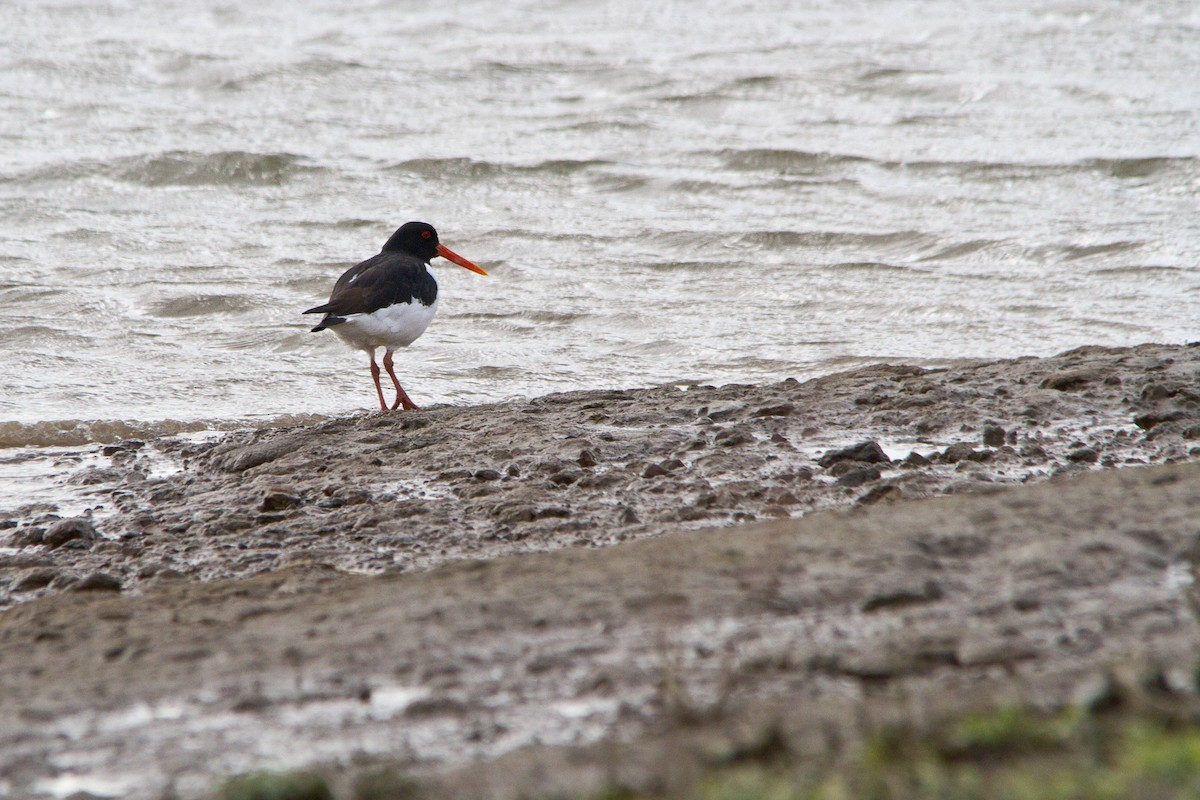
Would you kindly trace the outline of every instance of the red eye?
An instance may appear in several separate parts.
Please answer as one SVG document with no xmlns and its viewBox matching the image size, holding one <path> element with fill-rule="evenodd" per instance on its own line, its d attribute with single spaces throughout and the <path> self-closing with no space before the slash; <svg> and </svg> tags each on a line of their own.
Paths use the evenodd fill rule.
<svg viewBox="0 0 1200 800">
<path fill-rule="evenodd" d="M 422 231 L 421 234 L 422 238 L 427 239 L 431 238 L 431 234 L 432 235 L 430 231 L 426 230 L 427 231 Z"/>
</svg>

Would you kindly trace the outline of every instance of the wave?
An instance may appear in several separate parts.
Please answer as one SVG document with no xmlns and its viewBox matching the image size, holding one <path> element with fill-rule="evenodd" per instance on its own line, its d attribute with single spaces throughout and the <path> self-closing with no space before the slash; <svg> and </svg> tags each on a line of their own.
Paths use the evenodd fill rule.
<svg viewBox="0 0 1200 800">
<path fill-rule="evenodd" d="M 900 252 L 906 252 L 935 246 L 939 240 L 934 235 L 917 231 L 903 231 L 884 233 L 860 233 L 833 231 L 752 231 L 739 236 L 737 240 L 739 244 L 756 246 L 771 250 L 780 250 L 804 247 L 824 248 L 835 247 L 857 247 L 869 249 Z"/>
<path fill-rule="evenodd" d="M 752 148 L 699 151 L 697 155 L 716 157 L 729 169 L 744 171 L 769 171 L 791 175 L 817 175 L 851 166 L 868 165 L 890 171 L 905 170 L 954 174 L 962 176 L 1009 180 L 1025 178 L 1042 178 L 1080 172 L 1095 172 L 1121 180 L 1139 180 L 1170 172 L 1194 170 L 1199 159 L 1193 157 L 1155 156 L 1123 158 L 1093 158 L 1070 162 L 995 162 L 972 160 L 925 160 L 907 161 L 872 158 L 858 155 L 786 149 Z"/>
<path fill-rule="evenodd" d="M 830 153 L 783 149 L 754 148 L 752 149 L 725 149 L 713 153 L 730 169 L 750 171 L 770 170 L 787 174 L 815 174 L 827 171 L 831 167 L 839 167 L 844 165 L 872 163 L 872 159 L 856 156 Z"/>
<path fill-rule="evenodd" d="M 253 153 L 242 151 L 230 151 L 211 153 L 173 151 L 158 155 L 134 157 L 115 164 L 113 170 L 114 176 L 122 180 L 149 186 L 182 185 L 280 185 L 295 174 L 307 168 L 303 157 L 286 153 Z"/>
<path fill-rule="evenodd" d="M 261 302 L 252 297 L 242 295 L 196 294 L 158 301 L 150 305 L 148 310 L 156 317 L 165 318 L 181 318 L 197 316 L 207 316 L 217 314 L 232 314 L 245 312 L 260 306 Z"/>
<path fill-rule="evenodd" d="M 226 185 L 274 186 L 282 184 L 298 173 L 318 169 L 301 156 L 288 153 L 255 153 L 243 151 L 222 151 L 211 153 L 188 151 L 169 151 L 161 153 L 122 157 L 108 160 L 88 159 L 45 165 L 13 175 L 0 177 L 2 183 L 21 183 L 51 181 L 70 181 L 97 176 L 153 187 L 163 186 Z"/>
<path fill-rule="evenodd" d="M 406 160 L 390 166 L 388 170 L 432 178 L 463 178 L 474 179 L 523 174 L 569 175 L 592 168 L 611 165 L 611 161 L 592 159 L 554 159 L 527 165 L 500 163 L 479 160 L 467 157 L 450 157 L 446 158 L 422 158 Z"/>
<path fill-rule="evenodd" d="M 143 440 L 185 434 L 263 428 L 285 427 L 293 425 L 309 425 L 330 420 L 328 416 L 316 414 L 287 415 L 269 420 L 176 420 L 142 421 L 120 420 L 57 420 L 34 422 L 0 421 L 0 448 L 77 446 L 95 444 L 106 444 L 134 439 Z"/>
</svg>

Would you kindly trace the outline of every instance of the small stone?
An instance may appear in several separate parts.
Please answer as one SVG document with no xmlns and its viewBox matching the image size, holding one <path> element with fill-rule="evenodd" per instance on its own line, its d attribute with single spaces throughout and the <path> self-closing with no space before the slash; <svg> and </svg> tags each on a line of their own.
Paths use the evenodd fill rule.
<svg viewBox="0 0 1200 800">
<path fill-rule="evenodd" d="M 1005 429 L 998 425 L 985 425 L 982 434 L 982 441 L 984 445 L 992 447 L 997 447 L 1001 446 L 1005 443 L 1006 433 Z"/>
<path fill-rule="evenodd" d="M 550 482 L 557 485 L 569 485 L 578 481 L 582 476 L 580 473 L 571 471 L 561 471 L 554 474 L 549 477 Z"/>
<path fill-rule="evenodd" d="M 904 463 L 913 466 L 926 466 L 930 464 L 930 459 L 912 450 L 904 460 Z"/>
<path fill-rule="evenodd" d="M 622 524 L 634 524 L 640 521 L 634 509 L 627 506 L 622 509 L 620 520 Z"/>
<path fill-rule="evenodd" d="M 533 521 L 536 517 L 536 513 L 533 507 L 526 505 L 518 505 L 516 506 L 500 507 L 493 510 L 493 514 L 500 523 L 510 525 Z"/>
<path fill-rule="evenodd" d="M 976 451 L 970 443 L 960 442 L 949 446 L 941 453 L 941 460 L 947 463 L 956 463 L 963 460 L 975 460 Z"/>
<path fill-rule="evenodd" d="M 668 471 L 659 464 L 651 463 L 645 467 L 640 476 L 647 479 L 659 477 L 668 474 Z"/>
<path fill-rule="evenodd" d="M 105 573 L 97 572 L 85 576 L 71 587 L 71 591 L 119 591 L 123 588 L 120 580 L 115 577 Z"/>
<path fill-rule="evenodd" d="M 879 469 L 873 466 L 868 466 L 855 469 L 848 472 L 838 478 L 838 484 L 847 487 L 857 487 L 881 477 L 881 473 Z"/>
<path fill-rule="evenodd" d="M 13 591 L 33 591 L 49 585 L 60 573 L 58 569 L 45 567 L 29 569 L 20 574 L 13 582 L 12 587 Z"/>
<path fill-rule="evenodd" d="M 862 468 L 869 465 L 864 462 L 849 460 L 839 461 L 828 468 L 827 472 L 834 477 L 839 477 L 854 470 Z"/>
<path fill-rule="evenodd" d="M 11 546 L 17 548 L 21 548 L 43 544 L 45 533 L 45 529 L 39 526 L 30 526 L 19 529 L 12 534 L 9 541 Z"/>
<path fill-rule="evenodd" d="M 671 471 L 684 467 L 684 462 L 676 458 L 671 458 L 659 463 L 664 470 Z"/>
<path fill-rule="evenodd" d="M 717 434 L 714 441 L 718 446 L 727 447 L 731 447 L 748 443 L 753 441 L 753 436 L 744 431 L 737 429 L 724 430 Z"/>
<path fill-rule="evenodd" d="M 265 495 L 260 505 L 260 510 L 264 512 L 272 512 L 294 507 L 300 504 L 302 500 L 300 497 L 283 492 L 275 491 Z"/>
<path fill-rule="evenodd" d="M 593 453 L 589 450 L 586 449 L 581 451 L 581 452 L 576 462 L 582 467 L 593 467 L 598 463 Z"/>
<path fill-rule="evenodd" d="M 49 549 L 55 549 L 73 540 L 91 541 L 96 538 L 96 530 L 90 519 L 86 517 L 76 517 L 59 520 L 50 525 L 43 537 L 43 542 Z"/>
<path fill-rule="evenodd" d="M 935 601 L 943 597 L 944 593 L 939 584 L 932 580 L 927 580 L 919 587 L 907 587 L 887 588 L 874 592 L 865 599 L 861 605 L 861 611 L 869 612 L 884 608 L 904 606 Z"/>
<path fill-rule="evenodd" d="M 1084 447 L 1069 452 L 1066 456 L 1067 460 L 1077 463 L 1097 463 L 1099 455 L 1095 449 L 1090 447 Z"/>
<path fill-rule="evenodd" d="M 867 491 L 855 501 L 857 505 L 871 505 L 885 501 L 893 501 L 903 499 L 903 491 L 900 486 L 893 484 L 881 484 L 873 487 Z"/>
<path fill-rule="evenodd" d="M 1141 390 L 1141 399 L 1152 402 L 1164 400 L 1175 395 L 1178 391 L 1159 384 L 1149 383 Z"/>
<path fill-rule="evenodd" d="M 1140 428 L 1144 430 L 1149 430 L 1161 424 L 1186 418 L 1187 416 L 1183 411 L 1171 411 L 1170 412 L 1141 414 L 1134 417 L 1133 422 Z"/>
<path fill-rule="evenodd" d="M 1104 373 L 1097 370 L 1084 370 L 1065 371 L 1049 377 L 1042 381 L 1041 387 L 1061 391 L 1068 391 L 1080 389 L 1090 383 L 1100 381 L 1106 377 Z"/>
<path fill-rule="evenodd" d="M 493 481 L 501 479 L 502 476 L 500 472 L 494 469 L 481 469 L 474 472 L 472 476 L 475 480 L 482 481 Z"/>
<path fill-rule="evenodd" d="M 826 453 L 819 459 L 818 464 L 822 467 L 828 468 L 835 463 L 846 460 L 868 463 L 890 463 L 890 460 L 880 445 L 875 440 L 868 440 L 855 445 Z"/>
<path fill-rule="evenodd" d="M 753 416 L 757 417 L 786 416 L 791 415 L 794 411 L 794 406 L 791 404 L 782 404 L 780 405 L 770 406 L 761 408 L 754 412 Z"/>
</svg>

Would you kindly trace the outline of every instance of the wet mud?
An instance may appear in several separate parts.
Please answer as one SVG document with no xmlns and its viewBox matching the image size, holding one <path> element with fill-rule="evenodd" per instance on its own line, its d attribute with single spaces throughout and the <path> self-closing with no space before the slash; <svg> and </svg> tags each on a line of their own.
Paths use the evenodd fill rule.
<svg viewBox="0 0 1200 800">
<path fill-rule="evenodd" d="M 1192 594 L 1200 467 L 1183 463 L 1200 456 L 1200 347 L 1148 345 L 1135 348 L 1083 348 L 1051 358 L 965 363 L 938 370 L 882 365 L 801 383 L 580 392 L 505 404 L 356 417 L 312 425 L 233 433 L 211 442 L 172 438 L 106 445 L 102 461 L 80 474 L 98 501 L 91 516 L 64 516 L 47 507 L 16 508 L 0 516 L 0 718 L 20 721 L 0 734 L 0 788 L 18 796 L 202 796 L 220 776 L 261 767 L 324 765 L 343 777 L 368 761 L 460 781 L 456 792 L 542 791 L 548 779 L 520 755 L 610 742 L 605 769 L 640 769 L 631 754 L 613 768 L 612 754 L 669 726 L 770 715 L 808 752 L 832 751 L 852 740 L 863 719 L 927 714 L 1001 700 L 1049 707 L 1077 701 L 1122 662 L 1193 671 L 1198 636 Z M 604 778 L 595 752 L 553 772 L 586 787 Z"/>
</svg>

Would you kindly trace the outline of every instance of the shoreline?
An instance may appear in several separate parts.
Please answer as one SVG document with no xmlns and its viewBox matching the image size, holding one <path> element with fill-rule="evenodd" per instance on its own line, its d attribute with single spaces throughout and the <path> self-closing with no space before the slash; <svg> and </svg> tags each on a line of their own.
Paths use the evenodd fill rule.
<svg viewBox="0 0 1200 800">
<path fill-rule="evenodd" d="M 722 652 L 739 668 L 735 709 L 794 692 L 824 711 L 872 708 L 872 685 L 945 696 L 948 709 L 967 702 L 972 681 L 999 695 L 1016 687 L 1047 707 L 1071 701 L 1071 684 L 1101 673 L 1116 653 L 1183 664 L 1198 640 L 1189 597 L 1186 515 L 1200 451 L 1200 346 L 1145 345 L 1132 348 L 1083 347 L 1055 357 L 971 363 L 938 370 L 879 365 L 798 383 L 566 393 L 524 401 L 337 419 L 311 425 L 232 432 L 205 444 L 170 438 L 111 447 L 111 463 L 92 472 L 90 486 L 109 494 L 115 513 L 95 522 L 33 511 L 0 527 L 0 651 L 0 712 L 26 726 L 0 740 L 0 781 L 27 794 L 65 778 L 136 777 L 130 797 L 160 798 L 168 775 L 184 798 L 225 774 L 272 764 L 272 750 L 239 738 L 265 725 L 280 742 L 299 737 L 309 749 L 274 752 L 280 765 L 344 763 L 337 741 L 377 742 L 364 751 L 418 772 L 444 774 L 533 745 L 637 740 L 661 726 L 663 668 L 683 670 L 689 698 L 703 705 L 719 695 Z M 98 755 L 112 747 L 112 717 L 142 708 L 121 732 L 139 755 L 135 766 Z M 146 469 L 149 452 L 177 461 L 180 471 L 157 478 Z M 1058 652 L 1065 619 L 1099 619 L 1108 603 L 1108 622 L 1092 630 L 1083 620 Z M 183 753 L 170 725 L 200 737 L 200 750 Z M 90 771 L 44 765 L 90 752 Z M 72 718 L 86 733 L 64 742 L 59 735 Z M 226 726 L 220 736 L 197 733 L 216 721 Z"/>
</svg>

